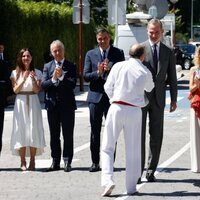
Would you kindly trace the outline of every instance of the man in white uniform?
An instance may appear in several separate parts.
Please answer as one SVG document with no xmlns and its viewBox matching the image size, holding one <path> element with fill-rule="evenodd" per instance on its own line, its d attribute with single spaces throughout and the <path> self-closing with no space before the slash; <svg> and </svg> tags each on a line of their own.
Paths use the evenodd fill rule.
<svg viewBox="0 0 200 200">
<path fill-rule="evenodd" d="M 126 190 L 127 194 L 134 194 L 136 191 L 136 185 L 138 180 L 141 175 L 141 138 L 142 114 L 141 107 L 144 107 L 148 103 L 145 97 L 144 91 L 150 92 L 153 89 L 154 85 L 151 73 L 142 63 L 144 59 L 144 48 L 141 44 L 131 45 L 129 52 L 130 57 L 129 60 L 116 63 L 113 67 L 104 86 L 105 91 L 109 97 L 111 105 L 108 112 L 107 118 L 106 118 L 102 144 L 102 173 L 101 182 L 104 189 L 102 196 L 106 196 L 110 195 L 115 186 L 113 179 L 113 162 L 115 147 L 120 132 L 123 130 L 125 141 L 126 163 Z"/>
</svg>

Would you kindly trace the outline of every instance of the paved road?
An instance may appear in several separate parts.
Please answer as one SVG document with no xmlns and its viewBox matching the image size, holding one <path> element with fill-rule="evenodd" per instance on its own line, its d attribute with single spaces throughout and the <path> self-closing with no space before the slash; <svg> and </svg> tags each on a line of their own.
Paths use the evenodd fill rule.
<svg viewBox="0 0 200 200">
<path fill-rule="evenodd" d="M 177 111 L 173 113 L 169 113 L 169 95 L 167 91 L 165 117 L 164 138 L 159 166 L 156 175 L 158 182 L 154 183 L 146 183 L 144 178 L 142 184 L 137 185 L 139 193 L 133 196 L 126 196 L 124 193 L 125 169 L 124 144 L 122 135 L 120 136 L 117 149 L 117 155 L 115 165 L 115 177 L 116 187 L 111 197 L 103 199 L 100 195 L 102 191 L 100 184 L 100 172 L 94 173 L 89 173 L 88 169 L 91 164 L 90 156 L 89 143 L 90 131 L 88 109 L 85 100 L 87 92 L 77 92 L 76 98 L 78 104 L 78 108 L 76 112 L 75 139 L 75 153 L 72 165 L 73 169 L 70 173 L 66 173 L 62 170 L 48 173 L 44 170 L 51 165 L 49 142 L 49 136 L 46 113 L 43 109 L 43 120 L 47 145 L 45 152 L 42 156 L 37 157 L 36 165 L 37 169 L 35 172 L 21 172 L 19 169 L 19 157 L 12 156 L 9 148 L 12 125 L 12 109 L 7 109 L 5 117 L 5 126 L 3 140 L 3 150 L 0 159 L 0 200 L 23 200 L 27 199 L 32 200 L 84 200 L 97 200 L 102 199 L 125 200 L 134 200 L 132 199 L 145 200 L 176 199 L 187 200 L 200 199 L 200 174 L 192 173 L 190 170 L 189 133 L 189 103 L 187 99 L 188 91 L 188 78 L 187 71 L 181 71 L 185 76 L 179 80 L 179 90 L 178 107 Z"/>
</svg>

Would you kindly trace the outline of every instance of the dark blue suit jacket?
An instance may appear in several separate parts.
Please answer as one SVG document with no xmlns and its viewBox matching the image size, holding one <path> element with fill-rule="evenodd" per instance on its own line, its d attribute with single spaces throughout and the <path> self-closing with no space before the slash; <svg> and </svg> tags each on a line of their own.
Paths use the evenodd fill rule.
<svg viewBox="0 0 200 200">
<path fill-rule="evenodd" d="M 8 62 L 3 60 L 0 60 L 0 106 L 1 108 L 6 106 L 7 102 L 7 98 L 9 94 L 10 96 L 10 91 L 12 91 L 12 87 L 10 79 L 10 66 Z"/>
<path fill-rule="evenodd" d="M 104 91 L 104 85 L 106 80 L 109 73 L 105 71 L 103 75 L 99 77 L 97 73 L 98 67 L 98 63 L 101 62 L 102 62 L 102 58 L 101 53 L 99 47 L 96 48 L 91 50 L 87 52 L 85 59 L 84 70 L 84 79 L 86 82 L 90 82 L 87 100 L 88 102 L 97 103 L 100 101 L 103 95 Z M 121 50 L 111 45 L 109 50 L 107 58 L 109 61 L 109 66 L 111 69 L 113 65 L 118 62 L 121 61 L 125 60 L 124 54 L 123 50 Z"/>
<path fill-rule="evenodd" d="M 74 89 L 76 85 L 76 65 L 67 60 L 64 60 L 62 67 L 62 69 L 64 73 L 64 79 L 61 81 L 59 81 L 58 85 L 57 85 L 52 82 L 52 77 L 56 66 L 54 60 L 53 60 L 44 65 L 42 81 L 41 85 L 45 92 L 45 108 L 48 110 L 53 108 L 59 100 L 60 105 L 70 109 L 76 109 L 76 104 L 75 100 Z"/>
</svg>

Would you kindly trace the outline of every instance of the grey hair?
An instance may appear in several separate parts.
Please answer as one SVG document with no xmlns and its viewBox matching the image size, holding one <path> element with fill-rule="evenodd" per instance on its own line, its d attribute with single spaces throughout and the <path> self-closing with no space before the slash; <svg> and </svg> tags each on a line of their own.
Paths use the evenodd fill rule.
<svg viewBox="0 0 200 200">
<path fill-rule="evenodd" d="M 54 45 L 58 45 L 59 46 L 64 50 L 64 44 L 59 40 L 54 40 L 50 45 L 50 50 L 52 53 L 52 48 Z"/>
<path fill-rule="evenodd" d="M 158 19 L 152 18 L 154 19 L 152 19 L 148 22 L 147 29 L 148 29 L 150 24 L 159 24 L 159 25 L 161 29 L 162 30 L 163 30 L 163 26 L 162 22 Z"/>
</svg>

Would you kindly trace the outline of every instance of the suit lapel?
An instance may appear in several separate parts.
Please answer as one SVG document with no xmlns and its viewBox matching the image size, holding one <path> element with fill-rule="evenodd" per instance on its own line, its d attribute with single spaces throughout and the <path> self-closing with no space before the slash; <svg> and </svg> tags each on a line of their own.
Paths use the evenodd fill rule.
<svg viewBox="0 0 200 200">
<path fill-rule="evenodd" d="M 153 56 L 152 49 L 149 42 L 148 43 L 146 47 L 147 49 L 146 53 L 147 51 L 146 55 L 147 54 L 146 56 L 149 61 L 151 67 L 154 71 L 154 67 Z"/>
<path fill-rule="evenodd" d="M 165 54 L 166 53 L 162 51 L 164 51 L 164 48 L 162 47 L 164 47 L 162 43 L 160 43 L 159 57 L 159 62 L 160 60 L 159 67 L 159 73 L 161 70 L 162 65 L 163 67 L 163 63 L 165 59 L 164 60 Z"/>
<path fill-rule="evenodd" d="M 102 62 L 102 58 L 101 53 L 99 47 L 97 47 L 94 52 L 96 59 L 98 62 Z"/>
</svg>

